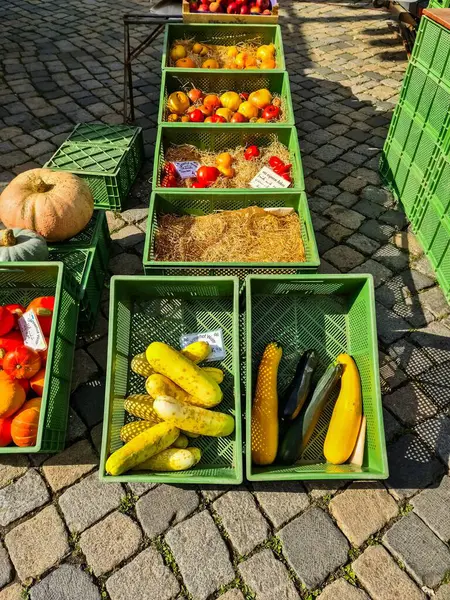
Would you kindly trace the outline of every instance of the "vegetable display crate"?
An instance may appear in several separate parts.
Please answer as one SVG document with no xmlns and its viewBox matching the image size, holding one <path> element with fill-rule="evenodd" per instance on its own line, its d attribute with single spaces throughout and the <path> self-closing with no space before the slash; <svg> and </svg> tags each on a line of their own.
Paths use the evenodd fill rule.
<svg viewBox="0 0 450 600">
<path fill-rule="evenodd" d="M 101 458 L 100 477 L 105 482 L 147 482 L 219 484 L 238 484 L 242 482 L 242 454 L 239 364 L 238 279 L 229 277 L 215 278 L 116 276 L 111 279 L 107 377 Z M 223 438 L 201 437 L 190 440 L 190 445 L 200 447 L 202 451 L 201 460 L 192 470 L 166 473 L 125 473 L 120 476 L 108 476 L 105 471 L 106 458 L 121 446 L 120 429 L 127 422 L 134 419 L 124 411 L 124 399 L 131 394 L 143 393 L 145 379 L 131 371 L 130 364 L 132 357 L 144 351 L 152 341 L 161 341 L 179 348 L 181 334 L 213 330 L 222 328 L 226 353 L 224 360 L 207 365 L 220 367 L 226 375 L 221 385 L 224 397 L 217 410 L 231 414 L 236 418 L 235 433 Z"/>
<path fill-rule="evenodd" d="M 107 145 L 111 144 L 120 147 L 130 148 L 134 145 L 140 146 L 142 143 L 142 128 L 128 125 L 112 125 L 96 123 L 81 123 L 76 125 L 66 141 L 78 144 L 97 145 Z"/>
<path fill-rule="evenodd" d="M 421 64 L 427 72 L 431 74 L 448 88 L 450 88 L 450 29 L 440 23 L 448 23 L 449 20 L 444 13 L 441 20 L 441 12 L 434 10 L 425 10 L 420 21 L 420 25 L 411 58 Z M 448 8 L 450 5 L 449 0 L 433 0 L 440 5 L 432 8 Z"/>
<path fill-rule="evenodd" d="M 295 121 L 288 74 L 284 73 L 265 71 L 249 75 L 247 71 L 232 71 L 222 70 L 218 72 L 211 73 L 207 70 L 193 70 L 188 75 L 176 74 L 171 72 L 163 71 L 160 98 L 158 123 L 166 122 L 168 126 L 192 126 L 192 123 L 167 122 L 167 117 L 170 112 L 167 108 L 167 100 L 171 93 L 182 90 L 187 92 L 193 87 L 201 90 L 206 93 L 221 94 L 228 91 L 243 92 L 249 93 L 265 88 L 282 99 L 282 104 L 285 120 L 281 122 L 275 122 L 270 125 L 294 125 Z M 262 127 L 262 123 L 246 123 L 246 127 Z M 214 127 L 220 127 L 227 124 L 219 124 Z M 205 126 L 212 125 L 206 123 Z"/>
<path fill-rule="evenodd" d="M 56 244 L 50 248 L 50 259 L 63 262 L 77 289 L 77 297 L 80 303 L 79 328 L 84 332 L 91 331 L 95 325 L 100 305 L 102 293 L 107 273 L 111 242 L 105 213 L 101 211 L 96 211 L 93 218 L 94 224 L 93 234 L 89 245 L 81 243 L 75 245 L 74 238 L 67 244 Z M 84 232 L 91 230 L 92 220 Z"/>
<path fill-rule="evenodd" d="M 71 386 L 71 380 L 76 337 L 78 314 L 78 303 L 76 299 L 76 290 L 72 288 L 71 280 L 66 277 L 64 264 L 57 262 L 21 262 L 0 263 L 0 304 L 17 303 L 27 306 L 33 299 L 42 296 L 55 296 L 55 307 L 49 340 L 44 389 L 42 399 L 36 444 L 30 447 L 9 446 L 0 448 L 0 454 L 35 453 L 53 453 L 61 451 L 65 444 Z"/>
<path fill-rule="evenodd" d="M 112 145 L 95 145 L 77 144 L 70 142 L 66 142 L 59 148 L 45 166 L 52 169 L 72 172 L 84 179 L 89 186 L 94 197 L 95 207 L 119 212 L 123 207 L 141 166 L 143 157 L 140 153 L 136 153 L 124 147 Z"/>
<path fill-rule="evenodd" d="M 294 190 L 304 191 L 305 187 L 297 130 L 293 127 L 269 126 L 269 125 L 256 129 L 238 124 L 229 125 L 221 131 L 213 127 L 198 126 L 182 127 L 172 127 L 162 123 L 158 129 L 155 151 L 155 157 L 153 175 L 153 188 L 160 188 L 156 191 L 168 191 L 168 189 L 160 187 L 163 167 L 166 161 L 165 156 L 167 150 L 170 145 L 190 144 L 202 150 L 218 153 L 230 150 L 241 146 L 245 147 L 254 144 L 260 147 L 265 147 L 277 140 L 288 148 L 292 165 L 291 173 L 293 181 L 290 188 L 282 188 L 288 192 Z M 247 193 L 257 195 L 261 193 L 261 189 L 243 188 L 215 188 L 217 192 L 226 195 L 233 194 L 244 189 Z M 191 191 L 199 191 L 186 188 L 170 188 L 170 192 L 187 194 Z M 271 190 L 278 193 L 281 188 Z"/>
<path fill-rule="evenodd" d="M 249 273 L 280 273 L 315 272 L 320 264 L 320 260 L 305 192 L 290 193 L 260 192 L 257 197 L 243 192 L 226 195 L 209 190 L 195 190 L 195 192 L 183 195 L 170 193 L 169 191 L 152 193 L 150 203 L 143 262 L 145 274 L 178 275 L 213 275 L 236 276 L 242 279 Z M 156 261 L 154 254 L 155 237 L 158 230 L 157 218 L 164 214 L 191 215 L 199 216 L 221 210 L 235 210 L 257 205 L 262 208 L 275 207 L 292 207 L 300 217 L 302 239 L 305 251 L 306 261 L 301 263 L 243 263 L 169 262 Z"/>
<path fill-rule="evenodd" d="M 450 8 L 450 0 L 431 0 L 428 6 L 428 9 L 445 8 Z"/>
<path fill-rule="evenodd" d="M 276 50 L 276 68 L 269 72 L 285 71 L 285 63 L 280 25 L 241 24 L 223 25 L 219 27 L 215 24 L 172 24 L 166 25 L 163 47 L 162 67 L 170 72 L 181 73 L 191 72 L 198 69 L 185 69 L 170 66 L 170 48 L 175 41 L 182 39 L 190 39 L 207 44 L 215 45 L 234 46 L 241 43 L 250 42 L 263 45 L 273 43 Z M 246 73 L 261 73 L 261 69 L 246 69 Z M 223 69 L 210 69 L 209 73 L 216 73 L 223 72 Z"/>
<path fill-rule="evenodd" d="M 279 9 L 277 0 L 272 0 L 272 14 L 268 15 L 258 14 L 249 14 L 245 15 L 237 14 L 217 13 L 205 12 L 207 13 L 197 12 L 191 12 L 189 6 L 188 0 L 182 0 L 182 13 L 183 21 L 190 23 L 218 23 L 223 24 L 236 23 L 240 24 L 253 23 L 264 24 L 277 23 L 278 21 Z"/>
<path fill-rule="evenodd" d="M 373 279 L 370 275 L 339 275 L 251 276 L 246 278 L 246 471 L 248 480 L 257 481 L 356 479 L 385 479 L 388 473 L 380 387 Z M 340 353 L 348 353 L 354 358 L 360 374 L 362 387 L 363 411 L 367 419 L 367 431 L 363 467 L 348 464 L 338 465 L 327 464 L 323 455 L 323 445 L 337 392 L 322 413 L 314 433 L 299 462 L 291 466 L 276 464 L 262 467 L 253 465 L 251 459 L 251 411 L 258 367 L 265 347 L 271 341 L 279 342 L 283 350 L 278 376 L 278 394 L 280 398 L 291 381 L 302 351 L 315 348 L 319 356 L 319 367 L 314 379 L 315 383 Z"/>
</svg>

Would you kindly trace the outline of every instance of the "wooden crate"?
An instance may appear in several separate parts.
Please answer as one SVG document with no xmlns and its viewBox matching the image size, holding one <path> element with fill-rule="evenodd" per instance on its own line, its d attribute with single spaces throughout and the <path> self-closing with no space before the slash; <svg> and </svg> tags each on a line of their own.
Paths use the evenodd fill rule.
<svg viewBox="0 0 450 600">
<path fill-rule="evenodd" d="M 190 23 L 211 23 L 234 24 L 273 24 L 278 22 L 279 10 L 278 0 L 271 0 L 272 6 L 272 15 L 253 14 L 239 15 L 241 14 L 212 13 L 203 13 L 199 12 L 191 13 L 189 8 L 189 4 L 188 0 L 182 0 L 182 11 L 183 21 Z"/>
</svg>

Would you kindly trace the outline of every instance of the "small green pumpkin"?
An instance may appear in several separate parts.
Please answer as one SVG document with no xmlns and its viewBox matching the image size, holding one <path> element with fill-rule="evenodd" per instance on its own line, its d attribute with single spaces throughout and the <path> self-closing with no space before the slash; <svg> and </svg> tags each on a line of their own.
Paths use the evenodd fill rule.
<svg viewBox="0 0 450 600">
<path fill-rule="evenodd" d="M 46 242 L 42 236 L 35 232 L 30 230 L 18 228 L 6 229 L 0 230 L 0 262 L 25 261 L 44 261 L 48 259 L 49 254 Z"/>
</svg>

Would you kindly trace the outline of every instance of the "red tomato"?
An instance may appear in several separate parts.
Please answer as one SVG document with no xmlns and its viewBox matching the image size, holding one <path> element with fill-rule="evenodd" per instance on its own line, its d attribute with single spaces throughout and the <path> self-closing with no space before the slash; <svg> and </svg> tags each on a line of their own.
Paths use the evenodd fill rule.
<svg viewBox="0 0 450 600">
<path fill-rule="evenodd" d="M 13 328 L 15 324 L 15 319 L 12 313 L 4 306 L 0 306 L 0 335 L 5 335 L 9 333 Z"/>
<path fill-rule="evenodd" d="M 264 118 L 269 121 L 274 120 L 278 118 L 280 114 L 280 108 L 273 105 L 269 105 L 263 110 L 262 114 L 262 118 Z"/>
<path fill-rule="evenodd" d="M 260 151 L 256 145 L 252 145 L 247 147 L 244 153 L 244 157 L 246 160 L 250 160 L 260 155 Z"/>
<path fill-rule="evenodd" d="M 199 183 L 201 182 L 194 180 L 191 185 L 192 188 L 201 189 L 206 187 L 203 183 Z"/>
<path fill-rule="evenodd" d="M 18 329 L 18 319 L 22 316 L 25 311 L 25 309 L 22 305 L 18 304 L 9 304 L 11 305 L 6 305 L 6 309 L 13 314 L 15 322 L 14 329 Z"/>
<path fill-rule="evenodd" d="M 41 367 L 41 358 L 37 352 L 23 345 L 15 350 L 6 354 L 3 360 L 3 371 L 11 377 L 15 379 L 29 379 L 39 371 Z"/>
<path fill-rule="evenodd" d="M 279 157 L 275 156 L 271 156 L 269 159 L 269 165 L 273 168 L 274 168 L 285 165 L 284 164 L 284 163 Z"/>
<path fill-rule="evenodd" d="M 205 118 L 205 116 L 201 110 L 199 109 L 195 109 L 189 113 L 189 117 L 191 122 L 203 122 Z"/>
<path fill-rule="evenodd" d="M 161 182 L 161 187 L 165 188 L 174 187 L 178 187 L 178 183 L 177 178 L 173 175 L 169 174 L 164 176 Z"/>
<path fill-rule="evenodd" d="M 215 182 L 220 175 L 220 171 L 215 167 L 205 166 L 201 166 L 197 171 L 197 181 L 205 185 L 208 185 Z"/>
<path fill-rule="evenodd" d="M 223 123 L 227 122 L 225 118 L 223 116 L 215 114 L 211 118 L 211 122 L 216 123 Z"/>
</svg>

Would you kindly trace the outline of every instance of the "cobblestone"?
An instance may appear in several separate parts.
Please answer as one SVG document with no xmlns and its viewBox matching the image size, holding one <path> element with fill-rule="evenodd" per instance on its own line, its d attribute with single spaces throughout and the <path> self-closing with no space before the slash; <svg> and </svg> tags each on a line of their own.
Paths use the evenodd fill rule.
<svg viewBox="0 0 450 600">
<path fill-rule="evenodd" d="M 274 556 L 270 550 L 266 549 L 256 554 L 239 565 L 239 571 L 247 586 L 255 593 L 258 600 L 271 600 L 274 598 L 286 600 L 300 600 L 299 596 L 285 566 L 279 561 Z"/>
<path fill-rule="evenodd" d="M 190 515 L 199 506 L 199 498 L 195 490 L 162 484 L 140 498 L 136 505 L 136 514 L 146 535 L 152 538 L 166 531 L 169 527 L 178 523 Z"/>
<path fill-rule="evenodd" d="M 329 574 L 347 561 L 348 544 L 345 538 L 329 517 L 319 508 L 313 507 L 287 525 L 278 533 L 283 545 L 283 552 L 287 560 L 306 587 L 310 589 L 319 586 Z"/>
<path fill-rule="evenodd" d="M 242 490 L 231 491 L 217 499 L 213 505 L 230 537 L 232 544 L 241 555 L 247 554 L 257 545 L 265 540 L 270 534 L 269 526 L 267 522 L 259 511 L 252 496 L 249 492 Z"/>
<path fill-rule="evenodd" d="M 31 469 L 24 475 L 16 481 L 0 490 L 0 525 L 5 526 L 13 522 L 46 503 L 49 499 L 49 495 L 43 480 L 35 470 Z"/>
<path fill-rule="evenodd" d="M 364 591 L 353 586 L 348 583 L 343 579 L 340 579 L 327 586 L 320 596 L 321 600 L 370 600 L 366 593 Z"/>
<path fill-rule="evenodd" d="M 450 541 L 450 512 L 448 508 L 450 504 L 450 477 L 444 476 L 438 486 L 423 491 L 412 499 L 411 503 L 414 507 L 414 511 L 428 526 L 437 535 L 445 542 Z"/>
<path fill-rule="evenodd" d="M 81 598 L 84 600 L 100 600 L 100 593 L 87 573 L 77 566 L 64 564 L 59 567 L 36 585 L 31 588 L 30 595 L 30 600 L 78 600 Z"/>
<path fill-rule="evenodd" d="M 165 538 L 172 551 L 188 590 L 195 599 L 204 600 L 218 588 L 231 582 L 235 577 L 227 548 L 209 513 L 204 510 L 176 526 L 167 533 Z M 201 568 L 199 568 L 198 556 L 202 556 Z M 206 547 L 207 553 L 203 552 Z"/>
<path fill-rule="evenodd" d="M 379 546 L 370 546 L 364 552 L 353 564 L 353 569 L 357 576 L 374 600 L 391 600 L 394 598 L 408 598 L 408 600 L 425 600 L 426 596 L 396 564 L 383 547 Z"/>
<path fill-rule="evenodd" d="M 93 569 L 95 575 L 100 576 L 110 571 L 135 553 L 138 549 L 142 538 L 141 531 L 134 521 L 127 516 L 118 512 L 107 516 L 106 518 L 87 530 L 81 535 L 79 544 L 83 553 L 86 557 L 87 562 Z"/>
<path fill-rule="evenodd" d="M 30 519 L 12 529 L 5 537 L 5 543 L 12 561 L 19 577 L 23 581 L 30 577 L 37 577 L 58 562 L 70 550 L 64 525 L 54 506 L 49 506 Z"/>
<path fill-rule="evenodd" d="M 161 556 L 152 548 L 147 548 L 136 557 L 128 564 L 118 571 L 113 574 L 106 582 L 106 588 L 112 600 L 128 600 L 132 598 L 135 600 L 146 600 L 150 598 L 158 598 L 158 600 L 173 600 L 177 595 L 180 588 L 179 584 L 172 572 L 163 563 Z"/>
<path fill-rule="evenodd" d="M 0 591 L 0 600 L 22 600 L 22 588 L 19 584 L 15 583 L 11 585 Z"/>
<path fill-rule="evenodd" d="M 420 586 L 425 586 L 432 588 L 438 585 L 450 567 L 450 553 L 447 547 L 423 522 L 420 518 L 412 512 L 392 526 L 383 537 L 383 542 L 393 555 L 403 562 L 407 570 Z"/>
<path fill-rule="evenodd" d="M 44 463 L 42 470 L 53 491 L 57 492 L 70 485 L 95 468 L 97 462 L 97 458 L 91 446 L 87 440 L 82 440 L 61 453 L 51 458 Z"/>
<path fill-rule="evenodd" d="M 306 509 L 309 505 L 309 499 L 301 483 L 297 482 L 284 482 L 281 489 L 279 483 L 267 483 L 253 484 L 257 500 L 275 527 L 279 528 L 287 521 Z"/>
<path fill-rule="evenodd" d="M 7 552 L 3 545 L 0 544 L 0 589 L 7 585 L 11 581 L 13 577 L 13 569 Z"/>
<path fill-rule="evenodd" d="M 416 426 L 416 430 L 419 435 L 433 450 L 441 459 L 444 462 L 448 469 L 450 469 L 450 418 L 445 415 L 440 415 L 435 418 L 423 422 Z"/>
</svg>

